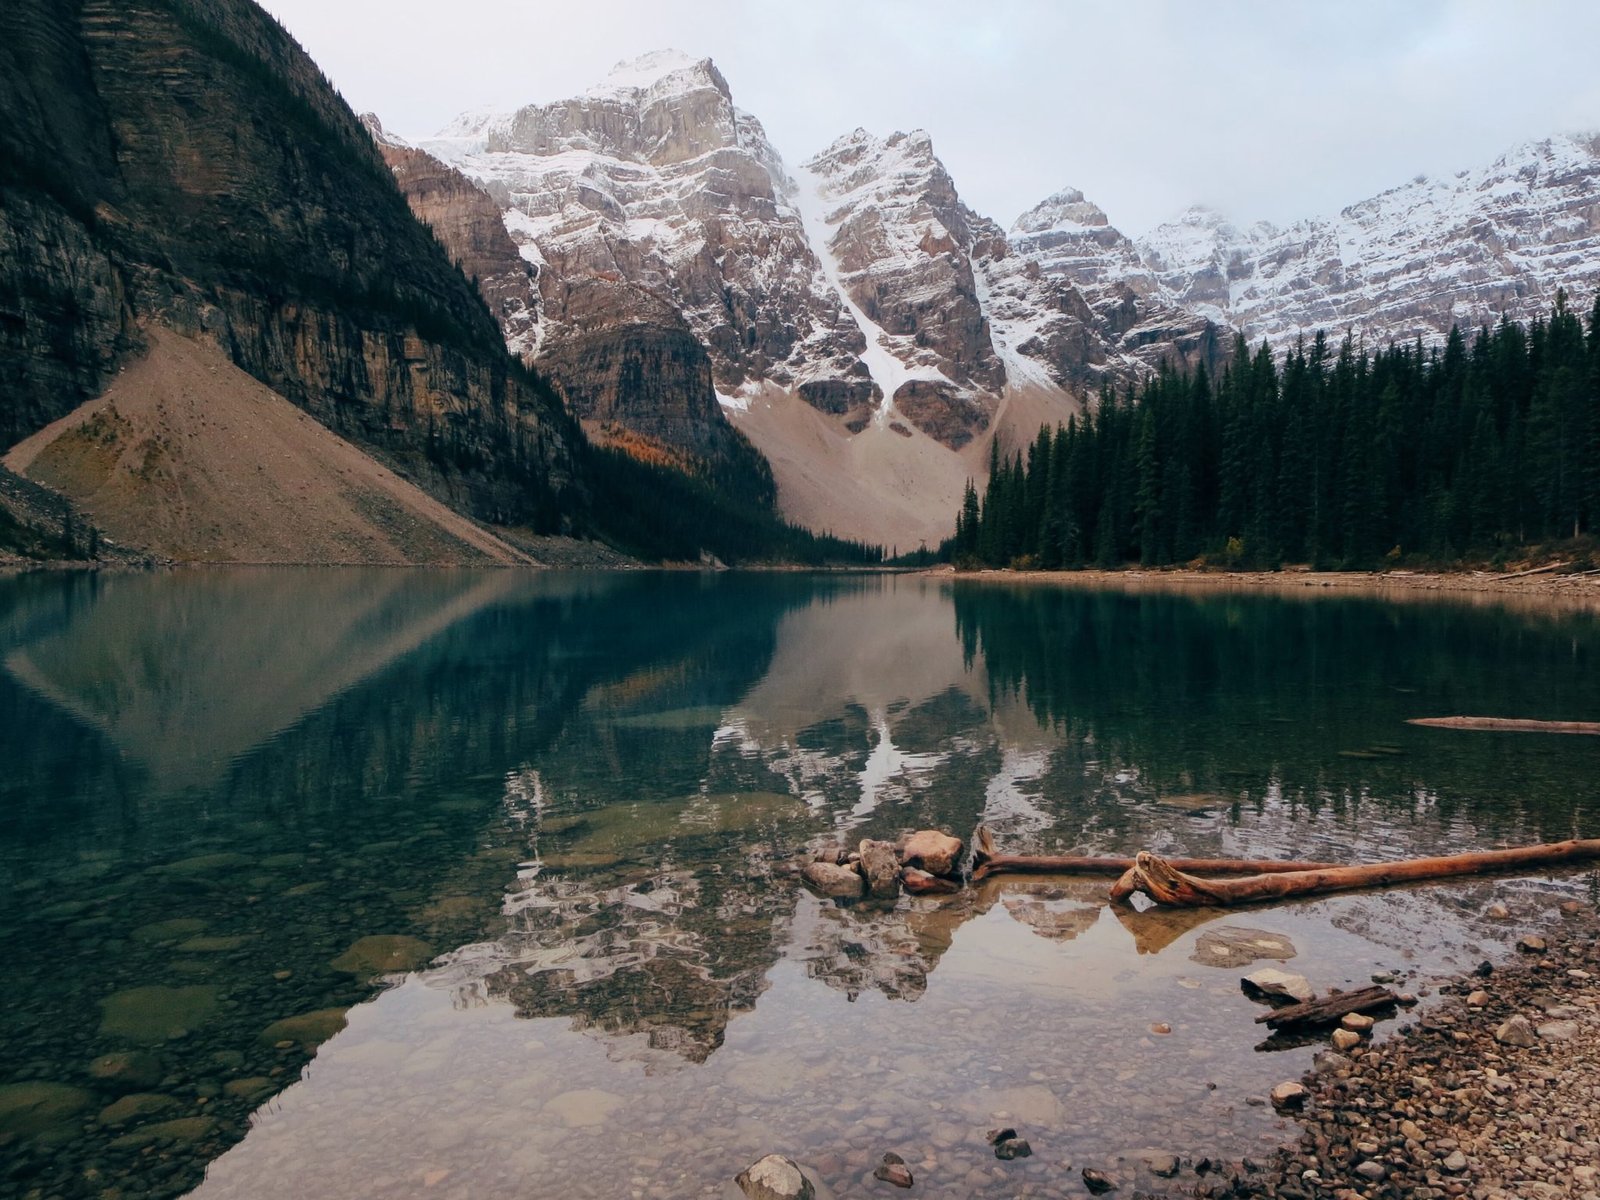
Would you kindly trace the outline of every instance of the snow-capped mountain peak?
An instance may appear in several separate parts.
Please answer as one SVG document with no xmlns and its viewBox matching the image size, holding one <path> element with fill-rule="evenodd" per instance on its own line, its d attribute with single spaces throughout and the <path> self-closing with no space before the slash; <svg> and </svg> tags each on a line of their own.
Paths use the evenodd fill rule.
<svg viewBox="0 0 1600 1200">
<path fill-rule="evenodd" d="M 1600 286 L 1600 136 L 1584 133 L 1524 142 L 1482 168 L 1439 178 L 1425 175 L 1348 206 L 1334 217 L 1307 219 L 1281 229 L 1265 222 L 1242 229 L 1209 209 L 1193 208 L 1139 240 L 1141 255 L 1169 299 L 1280 347 L 1321 328 L 1335 336 L 1348 332 L 1381 341 L 1421 336 L 1427 343 L 1441 342 L 1453 323 L 1467 326 L 1533 317 L 1548 309 L 1559 286 L 1584 295 Z"/>
<path fill-rule="evenodd" d="M 1096 205 L 1086 199 L 1082 191 L 1075 188 L 1066 188 L 1054 194 L 1017 218 L 1010 231 L 1013 236 L 1045 233 L 1050 231 L 1104 228 L 1110 224 L 1107 214 Z"/>
</svg>

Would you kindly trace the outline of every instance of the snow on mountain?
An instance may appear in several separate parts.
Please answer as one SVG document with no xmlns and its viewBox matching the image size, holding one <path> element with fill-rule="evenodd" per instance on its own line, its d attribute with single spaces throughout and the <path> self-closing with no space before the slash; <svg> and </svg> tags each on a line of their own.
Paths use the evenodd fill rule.
<svg viewBox="0 0 1600 1200">
<path fill-rule="evenodd" d="M 473 198 L 424 176 L 418 186 L 440 193 L 434 207 L 463 231 L 480 280 L 537 279 L 537 296 L 499 301 L 510 345 L 560 379 L 579 415 L 710 454 L 718 405 L 772 462 L 784 511 L 806 524 L 893 544 L 937 539 L 969 475 L 979 475 L 991 436 L 1012 448 L 1107 384 L 1120 386 L 1160 366 L 1217 365 L 1235 328 L 1280 347 L 1317 328 L 1375 338 L 1441 337 L 1449 325 L 1537 315 L 1563 285 L 1585 298 L 1600 286 L 1600 137 L 1558 138 L 1521 147 L 1480 171 L 1413 181 L 1323 220 L 1241 226 L 1199 207 L 1133 241 L 1078 189 L 1062 189 L 1004 228 L 967 208 L 927 133 L 850 133 L 791 171 L 756 117 L 735 107 L 729 84 L 711 60 L 666 50 L 624 63 L 582 95 L 505 112 L 470 111 L 418 145 L 474 181 L 499 209 L 511 252 L 483 233 Z M 411 149 L 372 125 L 391 160 Z"/>
<path fill-rule="evenodd" d="M 1488 166 L 1442 179 L 1422 177 L 1344 209 L 1336 217 L 1303 221 L 1281 229 L 1263 223 L 1241 230 L 1216 213 L 1194 208 L 1138 242 L 1143 263 L 1172 301 L 1281 347 L 1318 329 L 1380 341 L 1417 337 L 1440 342 L 1452 324 L 1474 326 L 1507 317 L 1523 320 L 1546 312 L 1562 286 L 1584 298 L 1600 288 L 1600 136 L 1584 133 L 1520 145 Z"/>
<path fill-rule="evenodd" d="M 542 263 L 548 337 L 557 337 L 594 314 L 567 302 L 594 279 L 625 284 L 639 292 L 642 306 L 664 301 L 677 311 L 710 352 L 717 391 L 731 398 L 767 383 L 821 393 L 860 387 L 866 374 L 858 359 L 864 347 L 859 331 L 826 281 L 790 198 L 794 187 L 757 119 L 734 108 L 727 83 L 712 62 L 668 51 L 619 65 L 607 79 L 581 96 L 501 114 L 482 112 L 461 116 L 422 146 L 482 182 L 503 203 L 508 231 L 530 261 Z"/>
<path fill-rule="evenodd" d="M 1215 363 L 1220 339 L 1210 319 L 1175 307 L 1143 264 L 1137 246 L 1111 224 L 1105 213 L 1075 189 L 1064 189 L 1021 216 L 1007 235 L 992 223 L 985 223 L 976 241 L 979 273 L 987 314 L 1013 377 L 1029 369 L 1062 387 L 1085 393 L 1137 378 L 1166 361 L 1176 366 Z"/>
<path fill-rule="evenodd" d="M 799 192 L 808 230 L 830 282 L 841 292 L 868 345 L 864 360 L 884 399 L 876 417 L 882 422 L 894 412 L 946 445 L 958 448 L 986 429 L 1005 380 L 977 294 L 971 259 L 973 233 L 951 178 L 933 152 L 931 140 L 922 130 L 880 139 L 858 128 L 803 165 Z"/>
</svg>

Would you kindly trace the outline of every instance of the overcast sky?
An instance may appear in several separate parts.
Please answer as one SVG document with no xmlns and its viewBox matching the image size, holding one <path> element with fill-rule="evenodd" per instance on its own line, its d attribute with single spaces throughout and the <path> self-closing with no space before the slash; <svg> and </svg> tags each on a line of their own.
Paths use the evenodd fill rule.
<svg viewBox="0 0 1600 1200">
<path fill-rule="evenodd" d="M 565 0 L 262 0 L 303 44 L 358 111 L 370 109 L 403 136 L 427 136 L 461 110 L 488 105 L 507 108 L 571 96 L 600 80 L 617 60 L 667 46 L 713 58 L 729 81 L 736 104 L 758 115 L 788 163 L 802 161 L 857 125 L 879 133 L 924 127 L 970 207 L 1005 222 L 1066 185 L 1080 188 L 1134 236 L 1199 201 L 1244 221 L 1322 215 L 1417 175 L 1482 165 L 1521 140 L 1600 126 L 1600 3 L 1590 0 L 1323 0 L 1319 3 L 1133 0 Z"/>
</svg>

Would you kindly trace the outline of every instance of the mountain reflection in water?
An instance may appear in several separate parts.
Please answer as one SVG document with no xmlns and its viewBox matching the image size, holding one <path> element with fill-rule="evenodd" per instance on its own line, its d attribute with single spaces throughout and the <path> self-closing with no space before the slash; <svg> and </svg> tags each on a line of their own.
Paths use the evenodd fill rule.
<svg viewBox="0 0 1600 1200">
<path fill-rule="evenodd" d="M 100 1195 L 136 1177 L 147 1194 L 212 1193 L 337 1195 L 540 1186 L 544 1195 L 714 1194 L 749 1157 L 776 1148 L 816 1161 L 825 1183 L 847 1191 L 886 1147 L 938 1161 L 928 1196 L 999 1186 L 1049 1195 L 1051 1164 L 1140 1149 L 1249 1149 L 1274 1123 L 1242 1098 L 1303 1067 L 1251 1054 L 1253 1008 L 1202 952 L 1208 932 L 1258 926 L 1291 939 L 1319 987 L 1362 980 L 1378 967 L 1427 973 L 1482 956 L 1502 933 L 1476 917 L 1491 894 L 1532 904 L 1538 887 L 1582 894 L 1588 880 L 1493 881 L 1333 898 L 1247 914 L 1112 912 L 1095 881 L 998 880 L 954 898 L 906 898 L 889 908 L 818 901 L 785 870 L 807 848 L 934 825 L 965 835 L 982 820 L 1009 850 L 1367 859 L 1594 832 L 1600 763 L 1586 739 L 1480 738 L 1405 726 L 1405 716 L 1473 711 L 1556 717 L 1600 711 L 1592 616 L 1347 599 L 1151 595 L 897 579 L 489 572 L 247 570 L 0 579 L 0 926 L 13 981 L 0 1021 L 0 1194 Z M 1001 1112 L 1030 1127 L 1038 1161 L 999 1166 L 972 1139 Z M 597 1177 L 573 1131 L 639 1131 L 612 1150 L 623 1178 Z M 144 1069 L 107 1075 L 106 1056 L 136 1056 Z"/>
</svg>

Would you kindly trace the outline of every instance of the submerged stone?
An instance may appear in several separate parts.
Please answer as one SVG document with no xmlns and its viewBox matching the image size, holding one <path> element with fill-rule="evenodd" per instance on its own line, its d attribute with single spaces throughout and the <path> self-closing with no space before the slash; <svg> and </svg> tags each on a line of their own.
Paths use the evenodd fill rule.
<svg viewBox="0 0 1600 1200">
<path fill-rule="evenodd" d="M 174 988 L 159 985 L 134 988 L 118 992 L 102 1001 L 103 1018 L 101 1028 L 103 1034 L 138 1042 L 153 1043 L 181 1036 L 206 1023 L 215 1013 L 217 1005 L 217 987 L 198 985 Z"/>
<path fill-rule="evenodd" d="M 206 927 L 206 922 L 198 918 L 175 918 L 141 926 L 131 931 L 130 936 L 134 941 L 144 943 L 158 943 L 199 934 Z"/>
<path fill-rule="evenodd" d="M 38 1080 L 0 1085 L 0 1134 L 30 1138 L 64 1125 L 71 1121 L 91 1103 L 91 1095 L 87 1090 L 64 1084 Z"/>
<path fill-rule="evenodd" d="M 1297 952 L 1292 942 L 1285 935 L 1244 927 L 1226 926 L 1221 928 L 1204 930 L 1197 938 L 1191 961 L 1221 968 L 1237 968 L 1261 960 L 1287 960 L 1296 956 Z"/>
<path fill-rule="evenodd" d="M 363 937 L 354 943 L 330 963 L 334 969 L 363 977 L 414 970 L 431 959 L 435 951 L 429 944 L 411 936 L 386 934 Z"/>
<path fill-rule="evenodd" d="M 793 1160 L 781 1155 L 772 1154 L 764 1157 L 739 1174 L 735 1181 L 749 1200 L 814 1200 L 815 1188 L 810 1180 Z"/>
<path fill-rule="evenodd" d="M 271 1094 L 278 1085 L 273 1079 L 265 1076 L 255 1076 L 228 1081 L 222 1090 L 229 1096 L 252 1102 L 262 1099 Z"/>
<path fill-rule="evenodd" d="M 247 936 L 203 936 L 191 938 L 177 946 L 178 951 L 186 953 L 208 953 L 229 952 L 240 948 L 252 940 Z"/>
<path fill-rule="evenodd" d="M 315 1047 L 341 1031 L 346 1026 L 346 1010 L 341 1008 L 328 1008 L 278 1020 L 266 1027 L 259 1036 L 260 1041 L 271 1044 L 283 1041 L 297 1042 L 309 1047 Z"/>
<path fill-rule="evenodd" d="M 587 1127 L 603 1125 L 613 1112 L 625 1104 L 624 1097 L 598 1089 L 578 1089 L 559 1094 L 546 1103 L 543 1111 L 559 1120 L 568 1127 Z"/>
<path fill-rule="evenodd" d="M 198 1116 L 170 1120 L 147 1125 L 114 1139 L 110 1144 L 112 1148 L 121 1149 L 141 1148 L 156 1142 L 190 1143 L 199 1141 L 208 1136 L 216 1129 L 216 1121 L 211 1117 Z"/>
<path fill-rule="evenodd" d="M 152 1093 L 136 1093 L 125 1096 L 102 1109 L 99 1119 L 103 1124 L 114 1125 L 149 1116 L 178 1107 L 178 1101 L 169 1096 Z"/>
<path fill-rule="evenodd" d="M 250 859 L 243 854 L 227 852 L 220 852 L 191 857 L 152 868 L 152 873 L 165 876 L 192 877 L 216 873 L 237 867 L 250 866 Z"/>
<path fill-rule="evenodd" d="M 131 1090 L 138 1090 L 152 1086 L 159 1082 L 164 1073 L 162 1063 L 154 1054 L 141 1051 L 123 1051 L 100 1056 L 89 1064 L 89 1074 L 97 1080 Z"/>
</svg>

